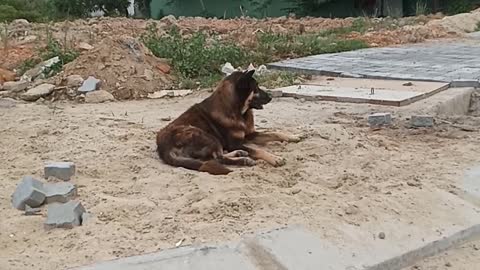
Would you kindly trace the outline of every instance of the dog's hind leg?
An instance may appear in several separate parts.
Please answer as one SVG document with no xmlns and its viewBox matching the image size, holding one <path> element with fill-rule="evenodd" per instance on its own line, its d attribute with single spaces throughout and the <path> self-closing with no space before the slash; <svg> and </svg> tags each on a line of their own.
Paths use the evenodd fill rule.
<svg viewBox="0 0 480 270">
<path fill-rule="evenodd" d="M 249 155 L 247 151 L 241 150 L 233 150 L 235 151 L 228 152 L 224 151 L 224 153 L 223 157 L 231 158 L 240 157 L 248 157 Z"/>
<path fill-rule="evenodd" d="M 249 157 L 228 157 L 224 156 L 218 159 L 220 162 L 220 163 L 228 165 L 245 166 L 255 166 L 256 164 L 255 160 Z"/>
</svg>

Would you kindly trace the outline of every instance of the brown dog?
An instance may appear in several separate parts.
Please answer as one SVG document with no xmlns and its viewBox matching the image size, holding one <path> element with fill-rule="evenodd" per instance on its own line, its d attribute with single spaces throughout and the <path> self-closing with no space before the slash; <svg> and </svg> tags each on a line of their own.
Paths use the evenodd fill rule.
<svg viewBox="0 0 480 270">
<path fill-rule="evenodd" d="M 271 101 L 271 97 L 265 91 L 261 90 L 253 76 L 255 70 L 244 72 L 234 72 L 222 80 L 215 91 L 207 98 L 200 103 L 194 105 L 164 128 L 157 133 L 157 151 L 161 159 L 167 164 L 194 170 L 202 171 L 217 175 L 226 174 L 232 171 L 224 165 L 255 166 L 255 159 L 262 159 L 275 166 L 283 165 L 285 161 L 281 158 L 256 147 L 255 144 L 262 144 L 272 141 L 298 141 L 298 138 L 278 133 L 257 133 L 254 128 L 253 109 L 262 109 L 264 105 Z"/>
</svg>

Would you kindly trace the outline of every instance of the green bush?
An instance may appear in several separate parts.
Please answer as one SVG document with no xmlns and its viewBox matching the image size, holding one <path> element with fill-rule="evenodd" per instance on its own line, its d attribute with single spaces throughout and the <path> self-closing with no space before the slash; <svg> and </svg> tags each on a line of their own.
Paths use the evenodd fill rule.
<svg viewBox="0 0 480 270">
<path fill-rule="evenodd" d="M 14 7 L 7 5 L 0 5 L 0 21 L 2 22 L 7 21 L 5 22 L 9 22 L 13 20 L 18 18 L 18 12 Z"/>
<path fill-rule="evenodd" d="M 34 0 L 30 1 L 26 0 L 0 0 L 0 21 L 5 21 L 9 22 L 16 19 L 27 19 L 28 21 L 35 22 L 44 21 L 49 13 L 48 6 L 49 0 Z"/>
<path fill-rule="evenodd" d="M 177 74 L 185 78 L 198 78 L 211 76 L 211 74 L 219 73 L 219 69 L 225 62 L 229 62 L 236 66 L 245 64 L 247 59 L 247 54 L 245 50 L 235 44 L 229 43 L 223 43 L 217 40 L 211 42 L 207 42 L 205 34 L 199 32 L 194 34 L 190 37 L 182 37 L 177 29 L 173 28 L 169 31 L 168 35 L 162 36 L 157 35 L 156 25 L 149 25 L 148 33 L 142 37 L 143 41 L 148 48 L 158 57 L 171 59 L 173 67 Z"/>
</svg>

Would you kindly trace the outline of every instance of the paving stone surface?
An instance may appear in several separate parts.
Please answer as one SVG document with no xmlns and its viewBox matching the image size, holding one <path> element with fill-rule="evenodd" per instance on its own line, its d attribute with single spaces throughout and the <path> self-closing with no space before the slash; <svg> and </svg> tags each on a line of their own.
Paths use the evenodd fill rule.
<svg viewBox="0 0 480 270">
<path fill-rule="evenodd" d="M 270 68 L 305 72 L 324 75 L 332 75 L 357 76 L 371 78 L 385 78 L 449 82 L 457 80 L 465 80 L 478 81 L 480 77 L 480 36 L 472 35 L 470 39 L 452 42 L 433 42 L 396 47 L 372 48 L 340 53 L 316 55 L 302 58 L 287 60 L 269 64 Z"/>
</svg>

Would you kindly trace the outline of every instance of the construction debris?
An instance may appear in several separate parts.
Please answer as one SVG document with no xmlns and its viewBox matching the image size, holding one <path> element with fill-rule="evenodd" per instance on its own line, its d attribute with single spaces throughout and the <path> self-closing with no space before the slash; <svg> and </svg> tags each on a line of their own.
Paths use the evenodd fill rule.
<svg viewBox="0 0 480 270">
<path fill-rule="evenodd" d="M 42 97 L 44 97 L 52 93 L 55 87 L 55 85 L 51 84 L 42 84 L 29 90 L 25 93 L 21 95 L 21 98 L 26 101 L 35 101 Z"/>
<path fill-rule="evenodd" d="M 76 226 L 82 225 L 82 216 L 86 211 L 82 204 L 77 201 L 71 201 L 62 204 L 56 203 L 48 205 L 47 212 L 47 219 L 45 222 L 45 229 L 61 228 L 65 228 L 70 229 Z"/>
<path fill-rule="evenodd" d="M 392 118 L 390 113 L 376 113 L 368 116 L 368 122 L 371 127 L 378 127 L 390 125 L 392 122 Z"/>
<path fill-rule="evenodd" d="M 113 95 L 108 92 L 104 90 L 99 90 L 95 91 L 89 92 L 85 95 L 85 102 L 88 103 L 101 103 L 109 101 L 114 101 L 115 99 Z"/>
<path fill-rule="evenodd" d="M 432 116 L 424 115 L 415 115 L 410 118 L 410 125 L 413 127 L 432 127 L 434 124 L 434 119 Z"/>
<path fill-rule="evenodd" d="M 99 87 L 101 83 L 101 80 L 94 78 L 96 77 L 90 76 L 83 82 L 82 87 L 78 88 L 79 93 L 80 92 L 85 93 L 97 90 Z"/>
<path fill-rule="evenodd" d="M 44 186 L 45 193 L 46 197 L 46 202 L 47 204 L 54 203 L 65 203 L 76 196 L 77 194 L 77 189 L 75 185 L 67 182 L 62 182 L 58 183 L 46 183 Z"/>
<path fill-rule="evenodd" d="M 20 210 L 24 210 L 27 205 L 31 207 L 36 207 L 41 206 L 44 202 L 46 197 L 45 194 L 44 187 L 42 182 L 30 176 L 25 176 L 17 186 L 12 196 L 12 201 L 13 207 Z"/>
<path fill-rule="evenodd" d="M 72 162 L 51 162 L 53 163 L 48 163 L 44 166 L 44 170 L 45 178 L 54 177 L 68 182 L 75 173 L 75 164 Z"/>
</svg>

